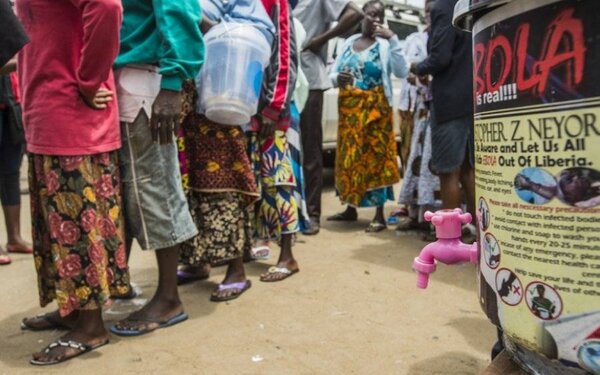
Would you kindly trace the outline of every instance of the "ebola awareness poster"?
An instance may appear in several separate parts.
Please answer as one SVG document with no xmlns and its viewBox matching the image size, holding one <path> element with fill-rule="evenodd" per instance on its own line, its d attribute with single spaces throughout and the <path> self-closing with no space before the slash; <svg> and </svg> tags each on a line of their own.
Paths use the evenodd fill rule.
<svg viewBox="0 0 600 375">
<path fill-rule="evenodd" d="M 496 299 L 487 309 L 488 315 L 494 314 L 508 335 L 523 346 L 571 366 L 579 367 L 600 375 L 600 25 L 596 22 L 600 9 L 600 0 L 554 2 L 548 1 L 514 2 L 485 16 L 474 26 L 474 61 L 476 181 L 480 239 L 481 273 Z"/>
</svg>

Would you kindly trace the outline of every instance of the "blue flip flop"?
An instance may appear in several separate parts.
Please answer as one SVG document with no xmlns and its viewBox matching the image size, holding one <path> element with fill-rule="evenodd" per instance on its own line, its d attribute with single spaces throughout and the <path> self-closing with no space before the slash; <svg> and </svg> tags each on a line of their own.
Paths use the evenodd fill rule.
<svg viewBox="0 0 600 375">
<path fill-rule="evenodd" d="M 124 319 L 132 322 L 155 323 L 159 324 L 156 328 L 150 329 L 133 329 L 119 328 L 118 324 L 111 327 L 110 331 L 116 335 L 130 337 L 143 335 L 154 331 L 158 329 L 165 328 L 175 325 L 184 321 L 188 319 L 188 315 L 184 312 L 182 312 L 165 321 L 141 320 L 133 320 L 128 318 Z"/>
</svg>

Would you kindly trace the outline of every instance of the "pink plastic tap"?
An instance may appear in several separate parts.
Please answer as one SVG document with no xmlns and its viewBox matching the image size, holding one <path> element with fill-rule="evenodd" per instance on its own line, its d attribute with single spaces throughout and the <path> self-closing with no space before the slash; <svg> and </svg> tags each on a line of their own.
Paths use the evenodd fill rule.
<svg viewBox="0 0 600 375">
<path fill-rule="evenodd" d="M 447 265 L 469 262 L 476 264 L 478 263 L 478 248 L 477 243 L 470 245 L 466 244 L 461 241 L 462 225 L 470 223 L 472 219 L 471 214 L 463 213 L 462 209 L 457 208 L 453 210 L 439 210 L 434 213 L 427 211 L 424 215 L 425 220 L 432 222 L 436 229 L 436 233 L 437 241 L 424 247 L 418 257 L 416 257 L 413 263 L 413 268 L 417 273 L 417 287 L 423 289 L 427 288 L 430 274 L 435 272 L 437 260 Z"/>
</svg>

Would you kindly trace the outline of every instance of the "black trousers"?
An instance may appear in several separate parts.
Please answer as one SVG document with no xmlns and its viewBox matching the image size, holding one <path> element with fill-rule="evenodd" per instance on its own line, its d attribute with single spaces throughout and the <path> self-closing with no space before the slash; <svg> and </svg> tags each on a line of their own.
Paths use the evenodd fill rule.
<svg viewBox="0 0 600 375">
<path fill-rule="evenodd" d="M 300 118 L 300 124 L 303 152 L 303 167 L 305 182 L 305 189 L 308 213 L 311 219 L 320 222 L 321 210 L 321 198 L 323 183 L 323 150 L 322 146 L 323 142 L 322 120 L 323 106 L 323 90 L 310 90 L 307 101 Z"/>
<path fill-rule="evenodd" d="M 4 206 L 11 206 L 21 204 L 20 191 L 20 168 L 22 157 L 23 144 L 19 143 L 15 143 L 12 138 L 10 133 L 8 109 L 0 109 L 0 203 Z"/>
</svg>

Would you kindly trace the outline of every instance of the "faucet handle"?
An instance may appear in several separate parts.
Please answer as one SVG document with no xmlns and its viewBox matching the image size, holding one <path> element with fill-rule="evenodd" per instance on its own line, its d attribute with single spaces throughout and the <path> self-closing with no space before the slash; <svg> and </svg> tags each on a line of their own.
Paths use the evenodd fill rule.
<svg viewBox="0 0 600 375">
<path fill-rule="evenodd" d="M 442 224 L 443 220 L 443 216 L 438 214 L 437 212 L 435 213 L 434 213 L 430 211 L 426 211 L 424 214 L 424 219 L 429 222 L 432 222 L 435 226 Z"/>
<path fill-rule="evenodd" d="M 459 218 L 460 218 L 462 224 L 470 224 L 472 221 L 472 216 L 471 214 L 467 212 L 468 213 L 463 213 L 459 214 Z"/>
<path fill-rule="evenodd" d="M 471 215 L 468 213 L 463 213 L 462 210 L 457 208 L 458 209 L 443 209 L 435 212 L 427 211 L 424 215 L 425 220 L 431 222 L 436 228 L 436 237 L 439 239 L 443 238 L 448 239 L 461 238 L 461 225 L 464 223 L 470 223 L 472 219 Z"/>
</svg>

